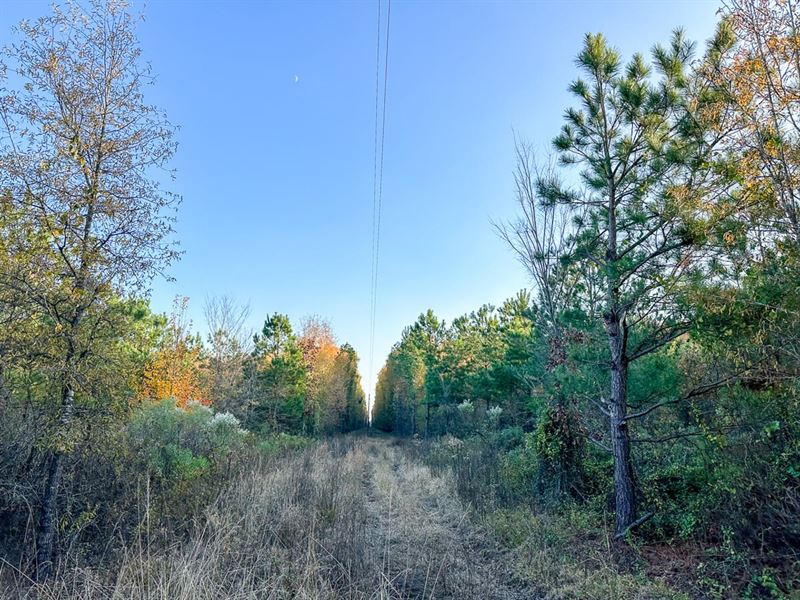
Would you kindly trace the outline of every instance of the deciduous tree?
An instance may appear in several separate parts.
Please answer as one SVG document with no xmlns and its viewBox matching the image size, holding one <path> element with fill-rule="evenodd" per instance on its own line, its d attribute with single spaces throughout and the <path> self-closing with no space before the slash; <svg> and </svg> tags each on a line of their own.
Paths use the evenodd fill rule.
<svg viewBox="0 0 800 600">
<path fill-rule="evenodd" d="M 47 578 L 51 573 L 63 459 L 73 445 L 71 437 L 77 401 L 86 384 L 86 365 L 96 358 L 112 333 L 103 327 L 113 297 L 145 290 L 148 282 L 178 255 L 170 242 L 171 220 L 167 211 L 176 200 L 159 186 L 175 147 L 172 128 L 161 111 L 145 102 L 143 88 L 153 80 L 149 68 L 141 60 L 132 17 L 121 2 L 96 0 L 85 11 L 75 4 L 38 20 L 19 24 L 20 39 L 5 48 L 0 67 L 0 121 L 3 135 L 0 150 L 0 181 L 5 209 L 19 213 L 17 225 L 29 233 L 29 251 L 13 255 L 13 265 L 4 265 L 3 286 L 25 297 L 48 324 L 46 334 L 52 341 L 54 376 L 60 381 L 56 425 L 48 443 L 50 455 L 37 534 L 38 578 Z"/>
</svg>

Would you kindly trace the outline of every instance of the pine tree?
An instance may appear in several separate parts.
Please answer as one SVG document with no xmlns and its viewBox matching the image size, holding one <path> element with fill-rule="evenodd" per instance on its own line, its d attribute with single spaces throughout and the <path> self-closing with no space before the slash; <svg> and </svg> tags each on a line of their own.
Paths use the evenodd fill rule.
<svg viewBox="0 0 800 600">
<path fill-rule="evenodd" d="M 655 406 L 629 413 L 628 378 L 630 365 L 687 332 L 690 320 L 677 304 L 678 291 L 696 274 L 700 264 L 698 254 L 708 222 L 695 211 L 701 190 L 696 181 L 703 164 L 692 160 L 699 149 L 687 115 L 687 65 L 694 47 L 677 31 L 668 48 L 656 47 L 652 53 L 659 76 L 655 82 L 650 68 L 638 54 L 624 68 L 616 51 L 609 47 L 602 35 L 588 35 L 576 62 L 586 78 L 574 80 L 569 89 L 582 105 L 565 111 L 565 124 L 553 143 L 561 167 L 579 166 L 580 183 L 571 187 L 558 177 L 543 177 L 536 184 L 542 201 L 574 207 L 581 216 L 575 220 L 573 260 L 584 265 L 584 274 L 603 290 L 601 315 L 608 346 L 609 398 L 598 402 L 608 421 L 613 462 L 617 537 L 621 537 L 637 523 L 637 496 L 631 450 L 630 423 L 654 410 Z"/>
</svg>

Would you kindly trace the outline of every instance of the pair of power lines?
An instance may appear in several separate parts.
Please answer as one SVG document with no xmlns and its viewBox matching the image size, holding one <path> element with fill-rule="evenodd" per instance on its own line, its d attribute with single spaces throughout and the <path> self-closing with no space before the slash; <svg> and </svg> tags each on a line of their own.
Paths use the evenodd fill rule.
<svg viewBox="0 0 800 600">
<path fill-rule="evenodd" d="M 375 333 L 380 247 L 380 237 L 384 158 L 387 95 L 390 23 L 391 19 L 391 0 L 387 0 L 385 24 L 385 39 L 382 43 L 383 14 L 381 0 L 378 0 L 375 87 L 374 161 L 373 186 L 372 239 L 369 327 L 368 394 L 372 395 L 374 388 L 373 374 Z M 381 66 L 383 66 L 383 81 L 381 90 Z M 383 61 L 381 61 L 381 52 L 383 48 Z M 368 400 L 371 409 L 371 395 Z"/>
</svg>

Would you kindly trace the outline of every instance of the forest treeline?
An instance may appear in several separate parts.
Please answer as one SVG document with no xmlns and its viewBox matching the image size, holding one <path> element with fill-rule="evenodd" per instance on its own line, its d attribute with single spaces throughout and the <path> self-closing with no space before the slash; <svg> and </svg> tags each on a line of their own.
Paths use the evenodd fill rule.
<svg viewBox="0 0 800 600">
<path fill-rule="evenodd" d="M 299 332 L 295 332 L 288 315 L 276 313 L 267 317 L 260 332 L 253 334 L 246 328 L 250 307 L 238 305 L 227 296 L 206 298 L 203 308 L 208 333 L 205 339 L 193 332 L 186 316 L 189 298 L 176 297 L 171 315 L 154 315 L 143 300 L 133 302 L 133 320 L 137 321 L 140 344 L 136 349 L 140 359 L 131 391 L 136 399 L 154 401 L 169 399 L 184 409 L 192 402 L 208 406 L 219 412 L 228 412 L 250 431 L 263 434 L 322 435 L 355 430 L 366 426 L 368 421 L 367 409 L 358 371 L 358 356 L 350 344 L 338 344 L 329 323 L 317 316 L 303 319 Z"/>
<path fill-rule="evenodd" d="M 303 442 L 297 435 L 329 434 L 364 427 L 367 417 L 354 348 L 337 342 L 327 322 L 310 317 L 295 331 L 286 315 L 271 314 L 255 337 L 247 331 L 248 310 L 225 297 L 205 300 L 207 339 L 195 334 L 186 317 L 187 299 L 178 298 L 171 315 L 154 314 L 147 299 L 149 285 L 179 257 L 172 226 L 178 199 L 162 186 L 170 181 L 170 161 L 176 149 L 175 128 L 160 109 L 147 103 L 143 94 L 154 80 L 149 65 L 142 60 L 135 32 L 135 21 L 123 2 L 96 0 L 83 9 L 77 3 L 55 8 L 49 16 L 22 22 L 0 58 L 0 512 L 0 568 L 42 580 L 79 564 L 111 563 L 132 543 L 171 542 L 216 495 L 224 482 L 256 453 Z"/>
<path fill-rule="evenodd" d="M 596 514 L 613 511 L 616 539 L 696 544 L 720 570 L 706 575 L 706 588 L 724 597 L 742 592 L 777 596 L 797 589 L 800 541 L 800 312 L 800 39 L 796 1 L 733 0 L 725 2 L 714 38 L 700 49 L 680 31 L 648 52 L 624 60 L 601 34 L 588 34 L 576 59 L 578 75 L 569 88 L 574 98 L 548 156 L 536 156 L 524 140 L 517 143 L 515 178 L 519 218 L 496 228 L 530 273 L 534 290 L 446 323 L 428 311 L 402 333 L 380 374 L 373 416 L 376 427 L 406 435 L 452 435 L 473 445 L 453 444 L 452 464 L 479 506 L 498 493 L 504 503 L 557 501 L 556 505 L 575 503 Z"/>
</svg>

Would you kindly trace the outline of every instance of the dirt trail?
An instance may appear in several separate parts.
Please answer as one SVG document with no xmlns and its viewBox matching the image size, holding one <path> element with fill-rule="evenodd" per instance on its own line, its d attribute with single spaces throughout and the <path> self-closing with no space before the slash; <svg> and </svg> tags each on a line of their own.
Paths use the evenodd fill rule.
<svg viewBox="0 0 800 600">
<path fill-rule="evenodd" d="M 531 599 L 535 596 L 531 590 L 514 581 L 501 552 L 469 522 L 467 511 L 457 497 L 450 478 L 433 475 L 428 467 L 410 458 L 404 450 L 390 439 L 369 438 L 364 441 L 366 453 L 365 496 L 368 532 L 369 555 L 374 568 L 379 566 L 381 597 L 501 600 Z"/>
</svg>

